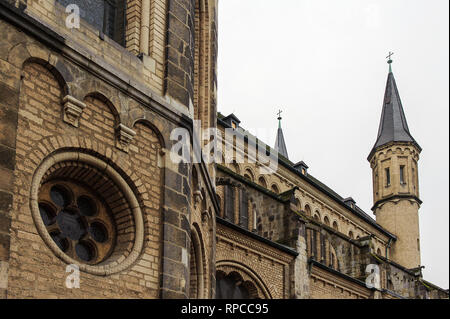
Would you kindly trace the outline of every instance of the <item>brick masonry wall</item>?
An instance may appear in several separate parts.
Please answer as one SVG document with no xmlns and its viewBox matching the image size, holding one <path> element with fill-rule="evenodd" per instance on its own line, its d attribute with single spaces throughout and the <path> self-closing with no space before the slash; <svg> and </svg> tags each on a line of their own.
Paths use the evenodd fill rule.
<svg viewBox="0 0 450 319">
<path fill-rule="evenodd" d="M 223 269 L 227 272 L 234 271 L 238 272 L 241 276 L 250 280 L 259 288 L 260 298 L 286 299 L 290 297 L 290 284 L 289 280 L 290 268 L 295 256 L 293 256 L 250 238 L 234 230 L 229 229 L 225 226 L 217 224 L 217 254 L 216 259 L 218 271 Z M 257 282 L 256 278 L 261 278 L 261 282 Z M 268 296 L 263 293 L 268 291 Z"/>
<path fill-rule="evenodd" d="M 86 108 L 80 121 L 80 129 L 71 128 L 61 121 L 61 108 L 60 103 L 61 89 L 51 73 L 41 65 L 31 63 L 25 65 L 23 72 L 23 84 L 20 97 L 19 112 L 19 122 L 17 134 L 17 169 L 15 174 L 13 210 L 11 227 L 12 231 L 8 294 L 8 298 L 50 298 L 54 297 L 93 298 L 112 298 L 127 297 L 156 298 L 159 293 L 159 283 L 161 245 L 160 216 L 159 210 L 161 198 L 161 170 L 157 165 L 158 152 L 161 148 L 158 138 L 152 130 L 141 124 L 136 125 L 136 139 L 132 142 L 128 156 L 110 147 L 114 142 L 114 116 L 108 106 L 100 100 L 90 97 L 85 98 Z M 75 136 L 80 143 L 80 148 L 98 152 L 100 148 L 105 147 L 111 161 L 126 170 L 131 175 L 139 174 L 140 183 L 135 185 L 143 205 L 146 239 L 143 253 L 135 265 L 126 271 L 112 276 L 100 277 L 85 273 L 81 274 L 80 289 L 69 290 L 65 287 L 66 265 L 55 257 L 37 233 L 29 209 L 29 192 L 32 175 L 40 158 L 47 156 L 53 148 L 67 147 L 67 136 Z M 124 161 L 130 161 L 127 166 Z"/>
<path fill-rule="evenodd" d="M 0 62 L 1 112 L 0 123 L 11 144 L 17 134 L 20 147 L 19 152 L 11 151 L 9 173 L 2 165 L 3 182 L 10 178 L 10 183 L 2 185 L 1 214 L 11 221 L 11 230 L 7 223 L 2 223 L 1 236 L 1 260 L 12 264 L 5 276 L 2 270 L 2 294 L 11 298 L 22 297 L 103 297 L 188 298 L 190 230 L 189 223 L 192 203 L 190 190 L 191 170 L 189 165 L 174 165 L 166 149 L 171 149 L 170 133 L 176 127 L 189 125 L 184 118 L 167 111 L 168 105 L 157 96 L 146 96 L 139 91 L 121 88 L 121 80 L 97 68 L 95 75 L 86 70 L 90 64 L 80 60 L 80 66 L 72 63 L 2 20 L 0 24 L 7 37 L 0 45 Z M 65 264 L 48 249 L 38 234 L 30 214 L 29 188 L 34 171 L 47 155 L 63 148 L 87 151 L 101 158 L 109 159 L 122 174 L 138 197 L 144 215 L 145 237 L 143 253 L 130 268 L 118 274 L 102 277 L 82 272 L 82 291 L 68 291 L 64 288 Z M 204 235 L 208 258 L 205 273 L 210 287 L 215 286 L 213 236 Z M 66 119 L 67 108 L 74 110 L 74 103 L 86 105 L 77 121 Z M 202 182 L 206 189 L 207 209 L 212 210 L 208 182 Z M 178 219 L 171 218 L 169 211 L 176 215 Z M 38 272 L 43 266 L 49 272 Z M 104 76 L 109 76 L 108 82 L 104 81 Z M 35 257 L 37 251 L 45 252 Z M 66 46 L 66 52 L 73 52 Z M 206 226 L 209 232 L 213 226 Z M 20 125 L 17 129 L 18 116 Z M 202 173 L 201 180 L 206 178 Z"/>
<path fill-rule="evenodd" d="M 127 21 L 126 38 L 126 50 L 107 36 L 102 40 L 97 30 L 82 19 L 80 29 L 69 29 L 64 25 L 67 15 L 63 6 L 53 0 L 43 0 L 39 1 L 28 1 L 24 12 L 48 26 L 67 40 L 67 44 L 81 50 L 96 60 L 95 62 L 103 66 L 107 64 L 108 68 L 121 75 L 131 79 L 136 82 L 163 96 L 164 89 L 163 85 L 165 62 L 164 51 L 166 40 L 165 36 L 166 24 L 166 0 L 151 0 L 150 25 L 149 40 L 149 54 L 144 60 L 137 57 L 141 50 L 141 40 L 142 0 L 128 0 L 126 16 Z"/>
</svg>

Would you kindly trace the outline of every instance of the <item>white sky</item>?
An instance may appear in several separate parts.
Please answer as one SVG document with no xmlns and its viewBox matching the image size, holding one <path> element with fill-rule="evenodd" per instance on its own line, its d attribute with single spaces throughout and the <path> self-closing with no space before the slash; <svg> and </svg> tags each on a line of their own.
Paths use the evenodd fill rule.
<svg viewBox="0 0 450 319">
<path fill-rule="evenodd" d="M 283 128 L 290 159 L 294 162 L 304 160 L 310 167 L 310 172 L 344 197 L 352 196 L 360 207 L 369 213 L 373 203 L 371 169 L 366 159 L 376 140 L 388 70 L 385 58 L 389 51 L 395 51 L 393 69 L 411 133 L 423 149 L 419 166 L 421 198 L 424 202 L 420 211 L 421 240 L 425 279 L 447 289 L 449 285 L 449 39 L 449 0 L 439 0 L 219 0 L 219 59 L 218 110 L 226 115 L 232 112 L 242 121 L 241 125 L 273 146 L 277 127 L 276 113 L 280 107 L 283 111 Z"/>
</svg>

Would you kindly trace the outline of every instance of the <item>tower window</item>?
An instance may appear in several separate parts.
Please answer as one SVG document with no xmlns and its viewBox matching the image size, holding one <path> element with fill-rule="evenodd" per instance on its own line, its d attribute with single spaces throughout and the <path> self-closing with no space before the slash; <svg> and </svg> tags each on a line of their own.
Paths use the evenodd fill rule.
<svg viewBox="0 0 450 319">
<path fill-rule="evenodd" d="M 386 187 L 390 186 L 391 184 L 391 182 L 390 169 L 388 168 L 385 169 L 386 179 Z"/>
<path fill-rule="evenodd" d="M 406 184 L 405 179 L 405 166 L 401 165 L 403 166 L 400 166 L 400 182 L 402 185 Z"/>
</svg>

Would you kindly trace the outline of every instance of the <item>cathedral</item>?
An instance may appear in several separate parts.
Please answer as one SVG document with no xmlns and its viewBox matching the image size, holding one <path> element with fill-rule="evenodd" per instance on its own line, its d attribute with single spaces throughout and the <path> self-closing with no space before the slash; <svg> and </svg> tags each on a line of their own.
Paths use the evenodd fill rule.
<svg viewBox="0 0 450 319">
<path fill-rule="evenodd" d="M 280 120 L 275 146 L 268 146 L 248 132 L 235 114 L 223 115 L 217 109 L 218 0 L 0 0 L 0 195 L 0 298 L 15 299 L 36 298 L 240 299 L 448 299 L 450 292 L 427 281 L 422 274 L 419 228 L 419 158 L 422 150 L 410 131 L 392 70 L 388 74 L 379 130 L 367 159 L 372 170 L 373 211 L 376 220 L 361 209 L 353 198 L 344 198 L 309 173 L 307 163 L 290 161 Z M 214 141 L 212 149 L 207 147 L 212 136 Z"/>
</svg>

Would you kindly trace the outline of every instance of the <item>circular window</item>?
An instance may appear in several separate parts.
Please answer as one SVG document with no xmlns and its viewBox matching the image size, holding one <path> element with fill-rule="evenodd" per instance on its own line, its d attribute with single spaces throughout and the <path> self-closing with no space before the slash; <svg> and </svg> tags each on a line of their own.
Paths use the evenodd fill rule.
<svg viewBox="0 0 450 319">
<path fill-rule="evenodd" d="M 144 243 L 144 225 L 142 213 L 139 203 L 132 189 L 120 174 L 111 166 L 98 158 L 88 154 L 77 152 L 63 152 L 53 154 L 43 161 L 35 173 L 31 188 L 31 210 L 33 218 L 39 233 L 45 242 L 54 254 L 68 264 L 77 264 L 81 270 L 96 275 L 111 275 L 122 271 L 130 267 L 137 259 L 141 253 Z"/>
<path fill-rule="evenodd" d="M 63 252 L 72 258 L 79 261 L 91 264 L 97 264 L 105 260 L 110 254 L 115 243 L 116 231 L 115 223 L 112 217 L 109 209 L 101 199 L 95 193 L 92 189 L 74 182 L 62 181 L 56 180 L 44 184 L 41 188 L 39 194 L 39 207 L 42 220 L 53 240 Z"/>
</svg>

